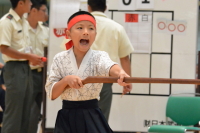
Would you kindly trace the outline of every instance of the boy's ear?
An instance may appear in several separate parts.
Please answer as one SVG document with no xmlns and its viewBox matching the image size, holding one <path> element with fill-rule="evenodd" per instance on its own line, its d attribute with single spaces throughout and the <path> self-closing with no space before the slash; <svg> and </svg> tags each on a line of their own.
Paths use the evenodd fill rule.
<svg viewBox="0 0 200 133">
<path fill-rule="evenodd" d="M 34 8 L 31 9 L 31 10 L 36 13 L 39 11 L 38 9 Z"/>
<path fill-rule="evenodd" d="M 68 39 L 71 39 L 70 32 L 67 28 L 66 30 L 66 35 Z"/>
<path fill-rule="evenodd" d="M 18 2 L 18 6 L 22 6 L 23 5 L 23 1 L 21 0 Z"/>
<path fill-rule="evenodd" d="M 18 6 L 21 6 L 25 3 L 23 2 L 25 1 L 21 0 L 18 2 Z"/>
</svg>

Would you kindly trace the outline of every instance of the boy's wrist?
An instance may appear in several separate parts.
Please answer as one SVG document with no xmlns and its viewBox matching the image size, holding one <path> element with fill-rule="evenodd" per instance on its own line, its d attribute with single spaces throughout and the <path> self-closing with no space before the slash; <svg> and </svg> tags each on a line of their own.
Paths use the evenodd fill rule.
<svg viewBox="0 0 200 133">
<path fill-rule="evenodd" d="M 63 85 L 64 83 L 65 89 L 64 90 L 68 89 L 69 88 L 68 79 L 69 76 L 65 76 L 62 80 Z"/>
</svg>

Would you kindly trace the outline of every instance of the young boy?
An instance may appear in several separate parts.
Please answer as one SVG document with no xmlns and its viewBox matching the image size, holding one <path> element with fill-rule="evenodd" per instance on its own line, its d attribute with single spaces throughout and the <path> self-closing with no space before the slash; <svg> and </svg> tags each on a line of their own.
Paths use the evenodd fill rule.
<svg viewBox="0 0 200 133">
<path fill-rule="evenodd" d="M 90 48 L 95 39 L 96 35 L 96 22 L 93 16 L 87 12 L 81 11 L 74 14 L 69 18 L 68 23 L 68 30 L 66 31 L 68 38 L 72 40 L 66 45 L 69 50 L 57 54 L 54 58 L 50 71 L 50 74 L 47 80 L 46 87 L 47 94 L 50 99 L 55 99 L 61 95 L 61 97 L 63 100 L 63 105 L 62 109 L 58 113 L 54 133 L 111 133 L 113 132 L 110 128 L 106 120 L 98 106 L 99 94 L 102 88 L 102 83 L 87 84 L 83 86 L 81 79 L 82 80 L 89 76 L 108 76 L 119 77 L 118 83 L 123 86 L 131 86 L 123 82 L 123 77 L 130 77 L 116 63 L 111 60 L 106 52 L 101 51 L 91 50 Z M 124 93 L 129 92 L 131 89 L 124 89 Z"/>
</svg>

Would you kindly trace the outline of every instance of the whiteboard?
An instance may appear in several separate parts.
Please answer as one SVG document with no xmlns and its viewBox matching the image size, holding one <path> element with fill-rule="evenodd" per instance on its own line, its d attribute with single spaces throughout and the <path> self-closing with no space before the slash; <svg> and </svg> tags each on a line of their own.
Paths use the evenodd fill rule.
<svg viewBox="0 0 200 133">
<path fill-rule="evenodd" d="M 135 53 L 131 55 L 132 75 L 134 77 L 141 77 L 164 78 L 179 78 L 194 79 L 195 77 L 196 52 L 197 38 L 198 7 L 198 0 L 190 0 L 192 1 L 184 0 L 154 0 L 154 9 L 135 9 L 135 6 L 132 11 L 130 6 L 128 9 L 130 10 L 120 9 L 122 10 L 116 8 L 121 6 L 114 4 L 116 0 L 110 0 L 110 11 L 114 14 L 112 18 L 116 21 L 120 23 L 124 18 L 117 14 L 124 12 L 140 12 L 152 11 L 153 16 L 152 29 L 152 35 L 151 52 L 148 54 L 139 53 Z M 133 84 L 133 89 L 130 95 L 127 95 L 120 98 L 120 93 L 122 88 L 117 85 L 113 86 L 114 95 L 109 122 L 109 123 L 114 131 L 126 131 L 147 132 L 149 126 L 153 124 L 160 124 L 165 122 L 165 106 L 167 98 L 170 94 L 179 93 L 195 93 L 194 85 L 187 85 L 153 84 Z M 187 22 L 187 28 L 185 34 L 167 33 L 162 33 L 158 32 L 157 27 L 157 22 L 160 18 L 168 20 L 173 22 L 178 21 L 176 22 L 182 21 Z M 148 126 L 143 123 L 149 122 Z M 120 16 L 120 19 L 115 17 Z"/>
<path fill-rule="evenodd" d="M 131 54 L 131 68 L 133 77 L 142 77 L 165 78 L 173 78 L 194 79 L 195 77 L 196 56 L 198 20 L 198 0 L 147 0 L 152 4 L 143 6 L 141 2 L 145 0 L 124 0 L 126 2 L 134 2 L 127 6 L 121 5 L 123 0 L 108 0 L 108 13 L 110 18 L 113 19 L 119 23 L 123 19 L 119 15 L 128 12 L 152 12 L 151 42 L 150 53 L 135 53 Z M 175 93 L 194 93 L 195 89 L 194 85 L 164 84 L 139 84 L 135 83 L 130 95 L 126 95 L 121 98 L 122 87 L 121 87 L 116 84 L 113 85 L 113 99 L 109 121 L 109 124 L 114 131 L 147 132 L 148 128 L 151 124 L 156 124 L 164 123 L 165 119 L 165 106 L 168 96 Z M 185 22 L 186 29 L 184 34 L 159 32 L 157 28 L 158 20 L 161 19 L 165 19 L 170 22 L 177 22 L 181 21 Z M 57 112 L 61 107 L 61 101 L 59 98 L 54 101 L 47 100 L 47 111 L 46 128 L 53 128 L 55 123 Z M 56 53 L 64 49 L 59 48 L 63 38 L 57 38 L 53 36 L 53 31 L 51 26 L 51 22 L 54 18 L 50 15 L 50 36 L 49 57 L 49 66 L 53 57 Z M 81 0 L 81 2 L 86 2 L 86 0 Z"/>
</svg>

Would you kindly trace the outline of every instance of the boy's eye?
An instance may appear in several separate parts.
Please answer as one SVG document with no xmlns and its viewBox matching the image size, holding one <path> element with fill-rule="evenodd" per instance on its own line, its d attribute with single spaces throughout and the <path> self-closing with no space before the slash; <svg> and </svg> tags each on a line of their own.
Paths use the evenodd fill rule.
<svg viewBox="0 0 200 133">
<path fill-rule="evenodd" d="M 90 28 L 90 30 L 94 30 L 94 28 Z"/>
<path fill-rule="evenodd" d="M 82 29 L 82 27 L 78 27 L 77 29 Z"/>
</svg>

